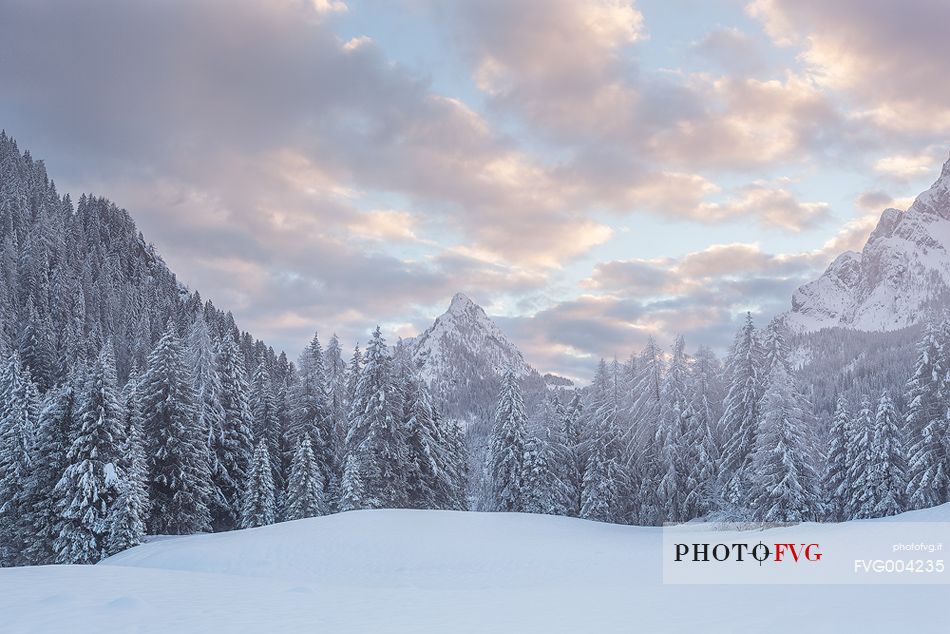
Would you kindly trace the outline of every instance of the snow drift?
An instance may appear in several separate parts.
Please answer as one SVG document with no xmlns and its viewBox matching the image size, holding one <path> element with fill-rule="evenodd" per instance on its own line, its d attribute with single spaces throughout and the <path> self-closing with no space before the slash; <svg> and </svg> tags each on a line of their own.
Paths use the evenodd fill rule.
<svg viewBox="0 0 950 634">
<path fill-rule="evenodd" d="M 0 610 L 3 632 L 360 632 L 795 632 L 886 632 L 898 628 L 907 632 L 945 632 L 947 586 L 680 586 L 661 584 L 661 529 L 602 524 L 563 517 L 455 512 L 386 510 L 352 512 L 240 531 L 175 538 L 159 538 L 93 566 L 47 566 L 0 570 Z M 875 521 L 950 521 L 950 505 L 888 519 L 810 526 L 810 531 L 853 531 L 856 540 Z"/>
</svg>

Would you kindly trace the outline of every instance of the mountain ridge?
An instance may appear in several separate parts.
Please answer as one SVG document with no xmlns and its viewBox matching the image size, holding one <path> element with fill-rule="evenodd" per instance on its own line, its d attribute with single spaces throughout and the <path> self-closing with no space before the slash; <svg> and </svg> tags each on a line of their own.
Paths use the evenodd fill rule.
<svg viewBox="0 0 950 634">
<path fill-rule="evenodd" d="M 920 194 L 906 212 L 893 208 L 886 208 L 861 251 L 847 251 L 837 256 L 820 277 L 798 288 L 792 295 L 792 309 L 785 313 L 786 323 L 798 332 L 814 332 L 824 328 L 841 327 L 865 331 L 894 331 L 916 324 L 946 309 L 950 295 L 950 159 L 943 166 L 939 177 L 930 188 Z"/>
<path fill-rule="evenodd" d="M 431 326 L 419 335 L 406 341 L 413 359 L 420 365 L 423 379 L 432 382 L 451 360 L 449 356 L 454 348 L 463 347 L 466 354 L 480 357 L 495 373 L 500 374 L 511 368 L 520 378 L 536 372 L 526 361 L 518 348 L 493 321 L 482 308 L 462 292 L 457 292 L 453 297 L 446 311 L 436 318 Z"/>
</svg>

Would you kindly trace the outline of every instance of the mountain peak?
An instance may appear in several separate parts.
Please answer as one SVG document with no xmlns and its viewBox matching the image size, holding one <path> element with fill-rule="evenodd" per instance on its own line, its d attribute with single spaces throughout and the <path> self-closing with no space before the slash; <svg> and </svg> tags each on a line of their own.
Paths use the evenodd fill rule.
<svg viewBox="0 0 950 634">
<path fill-rule="evenodd" d="M 950 221 L 950 158 L 943 165 L 940 176 L 929 189 L 920 194 L 908 210 L 908 213 L 916 213 L 934 215 Z"/>
<path fill-rule="evenodd" d="M 412 357 L 423 362 L 422 373 L 427 381 L 439 380 L 459 383 L 472 380 L 468 375 L 474 373 L 484 377 L 493 374 L 500 375 L 510 366 L 518 376 L 524 376 L 533 372 L 518 349 L 478 304 L 462 293 L 456 293 L 445 313 L 436 318 L 433 325 L 410 342 Z"/>
<path fill-rule="evenodd" d="M 950 299 L 950 160 L 948 160 L 935 183 L 918 197 L 906 212 L 887 208 L 860 253 L 848 253 L 838 257 L 819 278 L 800 287 L 794 294 L 787 322 L 801 330 L 812 331 L 835 326 L 867 331 L 884 331 L 902 328 L 920 322 Z"/>
<path fill-rule="evenodd" d="M 452 299 L 447 312 L 455 312 L 467 310 L 473 307 L 481 310 L 481 308 L 471 300 L 468 296 L 461 292 L 457 292 Z"/>
<path fill-rule="evenodd" d="M 940 178 L 939 180 L 946 181 L 950 181 L 950 156 L 947 160 L 943 165 Z"/>
</svg>

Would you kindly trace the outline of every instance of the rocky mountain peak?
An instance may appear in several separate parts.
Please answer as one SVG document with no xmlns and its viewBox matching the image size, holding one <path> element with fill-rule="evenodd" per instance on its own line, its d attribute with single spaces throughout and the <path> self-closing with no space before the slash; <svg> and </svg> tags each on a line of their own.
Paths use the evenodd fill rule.
<svg viewBox="0 0 950 634">
<path fill-rule="evenodd" d="M 891 208 L 884 210 L 877 225 L 860 253 L 848 252 L 836 258 L 821 277 L 796 289 L 792 299 L 792 309 L 787 315 L 788 325 L 803 331 L 811 331 L 838 326 L 868 331 L 884 331 L 902 328 L 916 323 L 934 313 L 948 310 L 950 299 L 950 159 L 936 182 L 918 197 L 906 212 Z"/>
<path fill-rule="evenodd" d="M 424 332 L 408 342 L 413 358 L 421 362 L 423 376 L 428 379 L 451 377 L 461 373 L 473 372 L 487 374 L 500 374 L 510 367 L 519 375 L 524 376 L 534 371 L 527 363 L 518 349 L 478 304 L 462 293 L 455 293 L 447 310 Z"/>
</svg>

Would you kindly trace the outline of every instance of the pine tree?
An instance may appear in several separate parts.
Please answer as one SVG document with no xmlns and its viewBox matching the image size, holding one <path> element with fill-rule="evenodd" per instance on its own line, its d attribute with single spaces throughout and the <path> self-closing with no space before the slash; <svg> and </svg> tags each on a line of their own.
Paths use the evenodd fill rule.
<svg viewBox="0 0 950 634">
<path fill-rule="evenodd" d="M 905 460 L 897 414 L 889 396 L 885 391 L 879 400 L 870 447 L 870 463 L 868 469 L 868 483 L 874 505 L 870 514 L 873 518 L 899 514 L 904 508 L 904 493 L 906 485 Z"/>
<path fill-rule="evenodd" d="M 586 519 L 604 522 L 612 521 L 611 503 L 615 497 L 614 484 L 614 476 L 610 472 L 611 467 L 606 458 L 604 444 L 596 443 L 591 452 L 586 465 L 583 482 L 583 496 L 580 517 Z"/>
<path fill-rule="evenodd" d="M 218 374 L 219 356 L 207 322 L 200 312 L 188 331 L 186 353 L 187 365 L 192 369 L 192 384 L 195 395 L 196 424 L 208 448 L 209 468 L 211 474 L 211 496 L 209 504 L 214 509 L 226 509 L 229 505 L 224 492 L 220 489 L 220 482 L 228 480 L 223 466 L 218 459 L 218 441 L 225 427 L 226 414 L 220 400 L 222 389 L 221 381 Z"/>
<path fill-rule="evenodd" d="M 610 421 L 601 433 L 607 432 L 616 439 L 607 442 L 622 449 L 607 451 L 608 469 L 618 480 L 611 485 L 617 499 L 612 502 L 613 521 L 652 525 L 661 522 L 665 515 L 658 497 L 658 484 L 664 474 L 660 469 L 661 459 L 659 455 L 661 447 L 655 441 L 661 426 L 663 376 L 665 368 L 662 351 L 651 335 L 646 346 L 636 358 L 636 370 L 631 383 L 624 383 L 625 377 L 617 372 L 617 362 L 613 364 L 610 380 L 610 407 L 606 415 L 598 408 L 593 411 L 603 421 Z M 627 429 L 626 433 L 619 434 L 619 429 Z"/>
<path fill-rule="evenodd" d="M 148 496 L 148 466 L 145 454 L 141 412 L 137 392 L 139 377 L 133 373 L 124 389 L 124 402 L 125 418 L 124 423 L 125 443 L 122 451 L 124 459 L 122 463 L 123 474 L 122 487 L 109 519 L 109 538 L 106 546 L 108 554 L 113 554 L 140 544 L 146 533 L 146 522 L 150 513 L 150 504 Z"/>
<path fill-rule="evenodd" d="M 149 526 L 151 532 L 158 534 L 187 534 L 211 530 L 211 519 L 209 505 L 211 490 L 208 450 L 195 419 L 194 396 L 190 381 L 192 375 L 184 363 L 181 342 L 170 327 L 148 357 L 148 367 L 141 384 L 141 399 L 145 440 L 149 466 L 150 497 L 152 504 Z"/>
<path fill-rule="evenodd" d="M 275 491 L 270 459 L 266 443 L 263 439 L 258 443 L 253 457 L 251 469 L 247 479 L 244 495 L 241 517 L 241 528 L 250 528 L 268 525 L 276 522 L 276 508 Z"/>
<path fill-rule="evenodd" d="M 328 401 L 328 386 L 323 351 L 318 337 L 315 333 L 310 343 L 300 356 L 298 364 L 297 382 L 291 387 L 289 396 L 290 402 L 289 423 L 284 443 L 289 455 L 304 434 L 309 436 L 315 455 L 325 479 L 324 486 L 324 495 L 327 500 L 334 500 L 338 497 L 337 462 L 336 432 L 333 428 L 334 423 Z M 288 455 L 284 457 L 288 464 L 292 456 Z"/>
<path fill-rule="evenodd" d="M 567 515 L 577 518 L 580 514 L 583 489 L 584 466 L 582 440 L 583 436 L 582 426 L 583 414 L 583 408 L 579 394 L 575 392 L 570 403 L 562 412 L 562 426 L 561 439 L 563 444 L 564 468 L 563 474 L 567 497 L 566 501 Z"/>
<path fill-rule="evenodd" d="M 439 442 L 439 431 L 435 426 L 435 414 L 428 396 L 428 390 L 417 382 L 410 372 L 404 372 L 399 381 L 403 408 L 401 423 L 407 432 L 407 507 L 420 509 L 436 508 L 440 477 L 444 476 L 443 467 L 445 463 L 444 449 Z"/>
<path fill-rule="evenodd" d="M 851 484 L 849 477 L 849 460 L 848 449 L 853 426 L 846 399 L 839 397 L 829 432 L 828 447 L 822 487 L 825 496 L 826 514 L 834 521 L 842 521 L 847 519 L 848 503 L 852 495 Z"/>
<path fill-rule="evenodd" d="M 862 402 L 858 413 L 853 420 L 849 436 L 848 451 L 848 479 L 850 492 L 845 508 L 848 519 L 861 519 L 873 517 L 874 502 L 870 479 L 871 445 L 874 429 L 874 419 L 870 403 L 866 397 Z"/>
<path fill-rule="evenodd" d="M 48 318 L 45 314 L 41 317 L 37 311 L 32 298 L 27 303 L 26 317 L 19 341 L 19 350 L 21 362 L 29 369 L 39 390 L 44 391 L 51 386 L 54 373 L 55 357 L 53 347 L 52 328 Z"/>
<path fill-rule="evenodd" d="M 526 417 L 522 394 L 514 372 L 509 368 L 504 375 L 494 418 L 494 425 L 490 438 L 488 471 L 491 479 L 492 508 L 497 511 L 519 512 L 524 510 L 525 503 L 523 477 L 525 471 Z"/>
<path fill-rule="evenodd" d="M 282 470 L 280 455 L 281 446 L 279 413 L 270 371 L 267 366 L 266 359 L 261 358 L 251 382 L 250 393 L 250 406 L 252 425 L 255 442 L 265 441 L 271 461 L 272 476 L 277 490 L 282 490 L 285 485 Z"/>
<path fill-rule="evenodd" d="M 950 386 L 947 345 L 942 336 L 941 330 L 929 323 L 918 348 L 918 356 L 913 376 L 907 384 L 906 400 L 908 404 L 905 426 L 909 446 L 907 495 L 909 508 L 916 509 L 938 505 L 950 499 L 950 453 L 947 440 L 950 436 Z"/>
<path fill-rule="evenodd" d="M 602 360 L 595 378 L 597 390 L 588 407 L 589 417 L 585 441 L 590 455 L 598 445 L 604 449 L 602 465 L 603 473 L 611 480 L 604 486 L 589 479 L 585 472 L 585 486 L 595 486 L 602 491 L 610 492 L 612 498 L 606 501 L 610 514 L 604 521 L 622 522 L 635 518 L 652 523 L 655 518 L 655 487 L 646 484 L 653 472 L 652 454 L 642 451 L 636 457 L 629 451 L 632 446 L 640 442 L 636 436 L 624 433 L 625 424 L 622 407 L 624 389 L 619 364 L 615 361 L 609 367 Z M 639 399 L 640 414 L 633 417 L 640 420 L 655 433 L 659 408 L 654 406 L 652 395 L 653 384 L 651 374 L 659 368 L 659 351 L 648 346 L 647 350 L 640 358 L 641 375 L 636 383 L 651 392 L 649 398 Z M 640 467 L 644 478 L 629 478 L 627 472 L 637 472 Z M 584 490 L 581 498 L 596 495 Z M 647 513 L 641 517 L 642 512 L 648 509 Z M 652 358 L 654 351 L 657 356 Z"/>
<path fill-rule="evenodd" d="M 348 407 L 347 392 L 347 382 L 348 378 L 347 365 L 343 359 L 342 350 L 339 340 L 335 333 L 329 341 L 324 356 L 324 364 L 326 368 L 326 379 L 328 388 L 327 403 L 330 413 L 331 426 L 333 434 L 332 445 L 335 449 L 336 471 L 333 479 L 337 481 L 342 480 L 343 454 L 345 446 Z M 330 482 L 331 488 L 335 484 Z"/>
<path fill-rule="evenodd" d="M 211 474 L 215 489 L 220 492 L 223 499 L 213 506 L 213 516 L 215 530 L 227 530 L 238 525 L 241 506 L 241 497 L 254 448 L 249 405 L 249 393 L 243 356 L 231 333 L 225 333 L 220 345 L 218 357 L 217 372 L 221 385 L 219 399 L 224 413 L 223 428 L 213 432 L 210 449 L 212 453 L 210 460 L 215 469 Z"/>
<path fill-rule="evenodd" d="M 656 473 L 660 476 L 658 481 L 657 496 L 661 511 L 667 521 L 680 521 L 685 515 L 684 505 L 686 494 L 685 432 L 691 425 L 694 414 L 687 391 L 687 361 L 685 353 L 685 340 L 677 336 L 668 370 L 663 379 L 659 424 L 655 438 L 655 444 L 659 449 Z"/>
<path fill-rule="evenodd" d="M 310 439 L 307 435 L 303 435 L 294 454 L 287 486 L 286 499 L 286 507 L 284 515 L 286 520 L 295 520 L 322 515 L 327 512 L 327 505 L 324 496 L 324 479 L 311 447 Z"/>
<path fill-rule="evenodd" d="M 29 504 L 27 483 L 34 467 L 31 451 L 35 429 L 38 405 L 37 391 L 28 369 L 21 366 L 18 354 L 14 353 L 9 358 L 0 376 L 0 567 L 27 563 L 24 556 L 26 545 L 29 541 Z"/>
<path fill-rule="evenodd" d="M 73 441 L 67 456 L 68 465 L 56 487 L 55 496 L 60 500 L 58 532 L 54 545 L 59 563 L 94 563 L 108 554 L 108 544 L 110 537 L 110 520 L 122 487 L 122 450 L 126 439 L 122 423 L 124 414 L 117 393 L 115 364 L 111 343 L 106 344 L 91 368 L 80 402 L 78 417 L 80 426 L 77 438 Z"/>
<path fill-rule="evenodd" d="M 718 477 L 717 466 L 719 458 L 719 451 L 714 430 L 718 417 L 718 408 L 716 401 L 719 397 L 719 363 L 710 349 L 701 347 L 697 353 L 689 373 L 688 397 L 692 413 L 683 437 L 684 498 L 683 502 L 684 520 L 700 517 L 715 508 L 715 485 Z"/>
<path fill-rule="evenodd" d="M 792 379 L 783 363 L 775 363 L 768 379 L 768 387 L 762 401 L 759 426 L 755 434 L 756 441 L 750 480 L 752 507 L 757 520 L 767 522 L 796 522 L 814 519 L 816 510 L 815 477 L 803 439 L 803 411 Z"/>
<path fill-rule="evenodd" d="M 724 412 L 719 424 L 719 432 L 723 442 L 720 470 L 720 478 L 726 502 L 732 505 L 743 505 L 747 498 L 753 453 L 756 446 L 756 432 L 760 415 L 759 402 L 762 396 L 763 382 L 760 374 L 763 354 L 751 316 L 747 313 L 745 323 L 738 332 L 727 363 L 728 392 L 724 404 Z"/>
<path fill-rule="evenodd" d="M 406 430 L 399 423 L 399 404 L 393 378 L 392 363 L 379 327 L 377 327 L 367 348 L 365 362 L 351 406 L 350 427 L 347 438 L 348 451 L 353 452 L 364 493 L 364 508 L 390 508 L 406 506 L 408 492 L 406 466 L 408 454 L 408 441 Z"/>
<path fill-rule="evenodd" d="M 53 564 L 56 556 L 54 545 L 59 517 L 57 510 L 59 504 L 54 494 L 55 488 L 68 464 L 67 455 L 72 442 L 72 429 L 78 428 L 77 419 L 76 389 L 70 384 L 52 389 L 48 394 L 39 415 L 33 448 L 31 454 L 34 462 L 28 486 L 31 533 L 32 537 L 27 547 L 27 558 L 32 565 Z"/>
<path fill-rule="evenodd" d="M 551 475 L 552 466 L 549 461 L 549 454 L 543 441 L 537 437 L 529 435 L 525 441 L 524 462 L 524 470 L 521 478 L 522 482 L 523 512 L 541 514 L 554 514 L 555 502 L 553 498 L 551 486 L 552 474 Z"/>
<path fill-rule="evenodd" d="M 449 473 L 444 494 L 444 501 L 440 502 L 443 508 L 454 510 L 467 510 L 469 506 L 467 491 L 469 472 L 469 460 L 463 432 L 454 420 L 437 418 L 436 423 L 443 432 L 446 442 Z"/>
<path fill-rule="evenodd" d="M 339 506 L 339 511 L 347 511 L 358 510 L 364 507 L 365 494 L 361 477 L 357 454 L 354 452 L 349 452 L 346 456 L 344 466 L 344 473 L 341 485 L 341 495 Z"/>
</svg>

